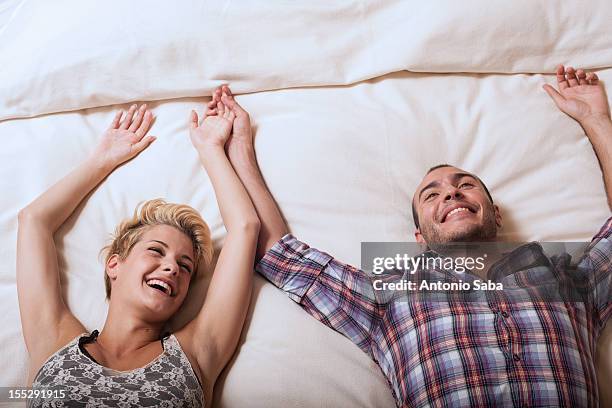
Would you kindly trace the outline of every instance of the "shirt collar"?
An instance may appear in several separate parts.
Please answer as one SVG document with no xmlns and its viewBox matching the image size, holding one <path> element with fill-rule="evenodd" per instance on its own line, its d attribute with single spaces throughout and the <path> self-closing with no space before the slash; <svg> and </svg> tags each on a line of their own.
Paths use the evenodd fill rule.
<svg viewBox="0 0 612 408">
<path fill-rule="evenodd" d="M 541 245 L 537 242 L 531 242 L 519 246 L 505 255 L 491 266 L 487 274 L 487 278 L 495 282 L 500 281 L 507 276 L 523 270 L 534 268 L 540 266 L 551 266 L 550 261 L 544 253 Z M 434 250 L 430 249 L 422 254 L 426 257 L 442 257 L 444 256 Z M 442 272 L 450 273 L 454 276 L 460 273 L 451 268 L 443 268 Z M 469 273 L 475 275 L 471 270 L 466 268 L 462 274 Z"/>
</svg>

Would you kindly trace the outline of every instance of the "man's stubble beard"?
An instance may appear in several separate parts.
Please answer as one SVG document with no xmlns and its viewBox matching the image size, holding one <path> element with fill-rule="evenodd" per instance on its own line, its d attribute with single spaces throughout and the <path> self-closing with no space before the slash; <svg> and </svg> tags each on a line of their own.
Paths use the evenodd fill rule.
<svg viewBox="0 0 612 408">
<path fill-rule="evenodd" d="M 485 209 L 485 216 L 481 225 L 472 225 L 468 228 L 463 230 L 450 232 L 442 232 L 432 223 L 426 224 L 421 226 L 421 233 L 426 243 L 433 243 L 468 242 L 486 242 L 494 240 L 497 234 L 497 227 L 494 208 L 492 204 Z"/>
</svg>

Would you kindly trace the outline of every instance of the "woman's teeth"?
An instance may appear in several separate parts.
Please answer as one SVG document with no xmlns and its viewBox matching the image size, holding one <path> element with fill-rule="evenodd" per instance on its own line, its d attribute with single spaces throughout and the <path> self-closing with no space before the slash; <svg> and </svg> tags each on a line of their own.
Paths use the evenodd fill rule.
<svg viewBox="0 0 612 408">
<path fill-rule="evenodd" d="M 158 286 L 162 288 L 163 288 L 164 293 L 165 293 L 170 296 L 172 295 L 172 290 L 170 286 L 166 283 L 160 280 L 156 279 L 152 279 L 148 281 L 146 281 L 147 285 L 151 287 Z"/>
</svg>

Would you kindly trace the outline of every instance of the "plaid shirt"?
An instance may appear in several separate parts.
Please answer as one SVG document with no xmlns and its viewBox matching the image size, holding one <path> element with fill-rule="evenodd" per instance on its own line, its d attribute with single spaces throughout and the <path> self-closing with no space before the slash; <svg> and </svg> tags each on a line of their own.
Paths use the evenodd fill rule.
<svg viewBox="0 0 612 408">
<path fill-rule="evenodd" d="M 398 406 L 405 407 L 507 406 L 598 407 L 598 393 L 594 362 L 596 340 L 611 312 L 612 216 L 592 241 L 574 272 L 585 271 L 583 282 L 589 290 L 585 302 L 443 302 L 391 298 L 382 302 L 373 287 L 373 277 L 354 267 L 341 263 L 329 255 L 308 246 L 287 234 L 271 248 L 257 266 L 257 270 L 318 320 L 347 337 L 377 362 L 388 381 Z M 514 271 L 528 271 L 543 267 L 533 260 L 546 258 L 546 267 L 555 270 L 569 267 L 569 257 L 562 257 L 548 261 L 537 244 L 528 244 L 517 249 L 502 261 L 502 266 Z"/>
</svg>

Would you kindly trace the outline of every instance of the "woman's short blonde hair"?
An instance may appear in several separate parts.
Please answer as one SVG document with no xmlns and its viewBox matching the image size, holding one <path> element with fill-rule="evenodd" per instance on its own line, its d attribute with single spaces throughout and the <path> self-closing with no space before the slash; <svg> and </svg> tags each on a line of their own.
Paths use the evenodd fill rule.
<svg viewBox="0 0 612 408">
<path fill-rule="evenodd" d="M 206 223 L 198 212 L 188 205 L 168 203 L 161 199 L 153 199 L 139 204 L 135 210 L 133 217 L 124 220 L 116 227 L 111 243 L 102 249 L 105 254 L 105 267 L 112 255 L 117 254 L 121 260 L 125 260 L 133 247 L 140 239 L 144 231 L 149 227 L 159 225 L 168 225 L 176 228 L 192 239 L 195 261 L 192 278 L 196 276 L 199 267 L 206 268 L 212 260 L 213 250 L 210 231 Z M 111 288 L 111 281 L 105 270 L 105 278 L 106 298 L 110 300 Z"/>
</svg>

